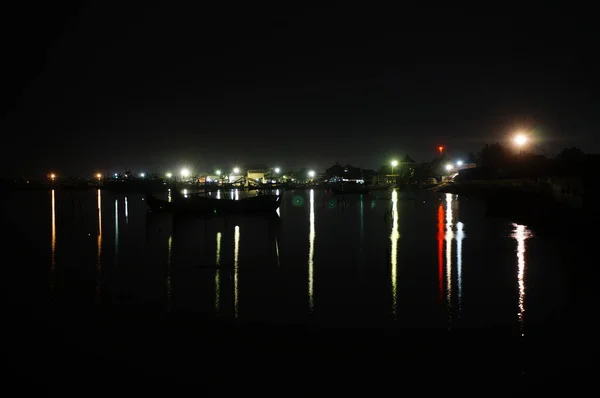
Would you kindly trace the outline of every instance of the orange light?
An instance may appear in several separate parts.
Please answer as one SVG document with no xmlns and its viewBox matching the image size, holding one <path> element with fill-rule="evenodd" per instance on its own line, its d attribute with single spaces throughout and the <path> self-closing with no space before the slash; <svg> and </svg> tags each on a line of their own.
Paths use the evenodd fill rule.
<svg viewBox="0 0 600 398">
<path fill-rule="evenodd" d="M 441 203 L 438 208 L 437 220 L 438 222 L 438 232 L 437 236 L 438 246 L 438 282 L 439 296 L 439 300 L 442 301 L 443 297 L 443 257 L 445 233 L 444 228 L 444 209 Z"/>
<path fill-rule="evenodd" d="M 443 146 L 439 146 L 438 149 L 439 152 L 442 153 L 444 149 L 444 147 Z"/>
<path fill-rule="evenodd" d="M 54 180 L 56 178 L 56 174 L 52 173 L 49 175 L 49 176 L 51 180 Z"/>
<path fill-rule="evenodd" d="M 102 174 L 101 173 L 97 173 L 96 176 L 99 180 L 100 179 L 102 178 Z"/>
</svg>

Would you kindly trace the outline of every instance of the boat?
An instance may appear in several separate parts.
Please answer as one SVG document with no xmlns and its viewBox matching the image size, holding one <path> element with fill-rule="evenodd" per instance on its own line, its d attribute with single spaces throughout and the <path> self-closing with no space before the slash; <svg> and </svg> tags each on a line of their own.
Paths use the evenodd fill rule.
<svg viewBox="0 0 600 398">
<path fill-rule="evenodd" d="M 237 200 L 229 199 L 219 199 L 196 195 L 189 195 L 185 197 L 182 195 L 173 195 L 172 201 L 168 201 L 160 199 L 149 193 L 146 193 L 146 202 L 152 211 L 159 212 L 171 212 L 184 213 L 207 214 L 223 214 L 234 213 L 239 214 L 275 212 L 279 208 L 280 202 L 280 195 L 259 195 L 254 197 Z"/>
</svg>

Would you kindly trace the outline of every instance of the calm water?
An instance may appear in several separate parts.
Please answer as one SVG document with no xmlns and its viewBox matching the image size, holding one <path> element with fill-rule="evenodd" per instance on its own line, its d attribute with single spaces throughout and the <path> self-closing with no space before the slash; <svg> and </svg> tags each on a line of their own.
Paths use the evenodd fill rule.
<svg viewBox="0 0 600 398">
<path fill-rule="evenodd" d="M 286 192 L 277 218 L 239 217 L 175 220 L 167 214 L 149 214 L 141 194 L 114 194 L 102 191 L 76 192 L 63 191 L 15 193 L 4 201 L 4 216 L 20 227 L 19 233 L 42 255 L 43 263 L 27 265 L 43 271 L 43 281 L 26 287 L 36 300 L 83 311 L 128 307 L 159 312 L 187 311 L 227 320 L 370 327 L 437 328 L 501 328 L 526 336 L 529 325 L 545 324 L 560 325 L 573 321 L 566 315 L 573 309 L 573 279 L 565 274 L 565 265 L 579 249 L 576 244 L 559 244 L 536 236 L 527 226 L 485 217 L 485 207 L 479 201 L 448 194 L 384 192 L 339 200 L 321 189 Z M 25 266 L 14 262 L 13 267 Z"/>
</svg>

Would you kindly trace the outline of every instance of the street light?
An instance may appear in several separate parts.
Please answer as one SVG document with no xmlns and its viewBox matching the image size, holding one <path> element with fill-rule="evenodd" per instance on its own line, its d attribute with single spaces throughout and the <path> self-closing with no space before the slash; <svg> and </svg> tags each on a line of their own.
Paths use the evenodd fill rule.
<svg viewBox="0 0 600 398">
<path fill-rule="evenodd" d="M 170 179 L 173 176 L 171 172 L 167 172 L 166 174 L 166 178 Z"/>
<path fill-rule="evenodd" d="M 276 174 L 279 174 L 281 170 L 280 169 L 279 167 L 276 167 L 274 170 Z"/>
<path fill-rule="evenodd" d="M 141 174 L 140 172 L 140 177 L 143 178 L 145 177 L 145 173 L 143 171 Z"/>
<path fill-rule="evenodd" d="M 393 176 L 394 172 L 394 166 L 395 168 L 398 164 L 398 161 L 396 160 L 392 160 L 391 163 L 391 173 Z"/>
<path fill-rule="evenodd" d="M 528 140 L 528 137 L 524 134 L 520 133 L 516 135 L 515 136 L 513 140 L 516 146 L 520 148 L 527 144 Z"/>
<path fill-rule="evenodd" d="M 220 176 L 221 175 L 221 171 L 219 170 L 217 170 L 215 171 L 216 175 Z"/>
<path fill-rule="evenodd" d="M 51 174 L 50 172 L 49 177 L 53 182 L 56 178 L 56 174 L 52 173 Z"/>
<path fill-rule="evenodd" d="M 453 170 L 454 166 L 451 164 L 446 164 L 445 168 L 448 172 L 449 171 Z"/>
<path fill-rule="evenodd" d="M 464 164 L 462 160 L 460 160 L 456 162 L 457 166 L 459 166 L 459 167 L 463 165 Z"/>
<path fill-rule="evenodd" d="M 181 176 L 184 178 L 188 178 L 190 176 L 190 172 L 189 169 L 185 168 L 184 167 L 181 171 Z"/>
<path fill-rule="evenodd" d="M 308 172 L 308 176 L 311 178 L 314 178 L 316 174 L 315 171 L 311 170 Z"/>
<path fill-rule="evenodd" d="M 236 175 L 238 175 L 240 173 L 240 169 L 238 167 L 234 167 L 233 169 L 233 173 Z"/>
</svg>

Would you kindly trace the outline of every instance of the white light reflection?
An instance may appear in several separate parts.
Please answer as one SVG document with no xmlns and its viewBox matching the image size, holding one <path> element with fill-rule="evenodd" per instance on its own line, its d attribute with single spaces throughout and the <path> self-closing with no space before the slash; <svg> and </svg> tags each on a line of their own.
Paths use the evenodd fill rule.
<svg viewBox="0 0 600 398">
<path fill-rule="evenodd" d="M 168 189 L 167 196 L 168 202 L 171 202 L 172 200 L 171 189 Z"/>
<path fill-rule="evenodd" d="M 239 226 L 235 226 L 234 235 L 234 315 L 236 319 L 238 317 L 239 309 L 239 300 L 238 271 L 239 273 L 238 265 L 239 249 L 240 231 Z"/>
<path fill-rule="evenodd" d="M 235 189 L 235 200 L 239 200 L 239 190 L 237 189 Z"/>
<path fill-rule="evenodd" d="M 56 238 L 56 223 L 55 200 L 55 192 L 54 188 L 51 192 L 51 223 L 52 221 L 51 230 L 51 271 L 55 271 L 55 260 Z"/>
<path fill-rule="evenodd" d="M 126 196 L 124 199 L 124 205 L 125 219 L 127 225 L 128 223 L 128 200 Z"/>
<path fill-rule="evenodd" d="M 217 190 L 216 198 L 219 199 L 221 199 L 221 190 Z"/>
<path fill-rule="evenodd" d="M 457 280 L 458 302 L 459 312 L 462 311 L 462 242 L 464 238 L 464 224 L 461 222 L 457 222 L 456 227 L 457 230 L 456 235 L 457 257 Z"/>
<path fill-rule="evenodd" d="M 115 254 L 115 264 L 117 260 L 117 259 L 119 240 L 119 228 L 118 207 L 118 199 L 115 199 L 115 250 L 114 248 Z"/>
<path fill-rule="evenodd" d="M 453 197 L 452 194 L 446 194 L 446 230 L 445 234 L 446 246 L 446 292 L 447 306 L 449 314 L 449 321 L 451 324 L 452 296 L 452 246 L 453 234 L 452 225 L 453 221 L 452 202 Z"/>
<path fill-rule="evenodd" d="M 391 196 L 392 210 L 392 228 L 390 236 L 391 246 L 390 260 L 391 262 L 391 275 L 392 301 L 392 315 L 395 320 L 397 316 L 397 257 L 399 233 L 398 200 L 398 193 L 396 189 L 394 189 Z"/>
<path fill-rule="evenodd" d="M 279 247 L 277 238 L 275 238 L 276 258 L 277 256 L 277 266 L 281 265 L 280 264 Z"/>
<path fill-rule="evenodd" d="M 524 316 L 525 308 L 524 304 L 525 296 L 525 268 L 526 264 L 525 257 L 526 246 L 525 241 L 532 235 L 530 230 L 525 225 L 513 224 L 515 229 L 512 235 L 517 241 L 517 252 L 518 274 L 517 272 L 519 294 L 518 305 L 518 318 L 521 335 L 524 336 Z"/>
<path fill-rule="evenodd" d="M 221 236 L 222 238 L 221 232 L 217 232 L 216 237 L 216 262 L 215 285 L 215 308 L 218 313 L 220 310 L 220 268 Z"/>
<path fill-rule="evenodd" d="M 309 311 L 312 312 L 314 307 L 313 293 L 314 285 L 314 254 L 315 232 L 315 223 L 314 200 L 314 189 L 311 189 L 309 195 L 310 210 L 309 215 L 309 245 L 308 268 L 308 289 L 309 307 Z"/>
<path fill-rule="evenodd" d="M 170 311 L 171 309 L 172 284 L 172 234 L 169 234 L 168 240 L 167 263 L 167 275 L 166 282 L 167 304 L 167 310 Z"/>
</svg>

